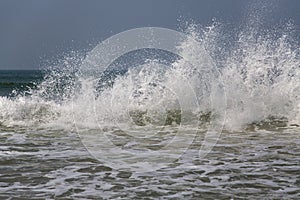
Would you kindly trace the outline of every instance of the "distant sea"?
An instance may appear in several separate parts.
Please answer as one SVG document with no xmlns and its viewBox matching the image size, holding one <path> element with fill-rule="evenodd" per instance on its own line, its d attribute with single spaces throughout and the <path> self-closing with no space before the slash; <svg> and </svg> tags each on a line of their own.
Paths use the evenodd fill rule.
<svg viewBox="0 0 300 200">
<path fill-rule="evenodd" d="M 28 88 L 30 88 L 34 87 L 37 83 L 41 81 L 43 77 L 43 72 L 40 70 L 0 70 L 0 96 L 8 96 L 12 95 L 12 92 L 15 91 L 19 93 L 28 90 Z"/>
</svg>

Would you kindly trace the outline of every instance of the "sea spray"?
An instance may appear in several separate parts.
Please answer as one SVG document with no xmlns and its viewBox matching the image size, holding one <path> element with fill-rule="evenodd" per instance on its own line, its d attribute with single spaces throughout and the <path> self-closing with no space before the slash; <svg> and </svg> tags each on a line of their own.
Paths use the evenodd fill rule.
<svg viewBox="0 0 300 200">
<path fill-rule="evenodd" d="M 191 119 L 209 123 L 216 121 L 223 124 L 228 129 L 239 129 L 268 120 L 284 119 L 289 124 L 299 124 L 300 105 L 299 100 L 300 61 L 299 44 L 293 40 L 293 26 L 290 22 L 286 24 L 287 28 L 280 32 L 273 32 L 269 30 L 262 31 L 249 27 L 245 28 L 240 32 L 236 41 L 232 41 L 231 47 L 227 49 L 223 47 L 224 36 L 221 24 L 214 22 L 211 26 L 204 28 L 191 24 L 184 32 L 190 36 L 177 47 L 180 51 L 184 58 L 177 58 L 170 63 L 160 62 L 158 56 L 153 59 L 147 59 L 124 72 L 112 77 L 111 84 L 99 92 L 98 88 L 101 75 L 96 72 L 88 75 L 82 72 L 82 61 L 85 59 L 79 56 L 68 57 L 56 67 L 52 67 L 45 76 L 43 81 L 30 91 L 30 95 L 18 95 L 12 98 L 0 97 L 0 120 L 3 125 L 18 123 L 23 121 L 23 125 L 53 123 L 66 124 L 67 128 L 76 121 L 78 127 L 104 127 L 112 125 L 116 122 L 127 126 L 179 124 L 182 110 L 173 88 L 179 88 L 183 91 L 192 90 L 195 94 L 199 105 L 189 108 Z M 184 89 L 178 77 L 184 77 L 189 83 L 189 87 Z M 177 113 L 173 123 L 168 121 L 173 117 L 167 115 L 172 112 Z M 192 97 L 180 95 L 185 98 L 181 101 L 191 101 Z M 211 67 L 218 70 L 210 71 Z"/>
</svg>

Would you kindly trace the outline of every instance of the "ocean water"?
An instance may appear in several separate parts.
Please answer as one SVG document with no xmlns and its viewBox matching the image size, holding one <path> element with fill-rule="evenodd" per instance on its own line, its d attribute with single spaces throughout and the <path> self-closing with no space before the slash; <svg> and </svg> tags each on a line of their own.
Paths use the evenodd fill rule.
<svg viewBox="0 0 300 200">
<path fill-rule="evenodd" d="M 238 33 L 234 41 L 230 41 L 224 35 L 221 23 L 214 23 L 208 27 L 200 27 L 194 24 L 187 26 L 183 31 L 191 37 L 181 43 L 178 48 L 185 59 L 161 51 L 145 50 L 118 59 L 109 70 L 99 74 L 97 70 L 87 72 L 85 63 L 97 67 L 98 61 L 95 52 L 83 57 L 75 53 L 66 57 L 60 62 L 46 70 L 19 71 L 9 70 L 0 72 L 0 199 L 100 199 L 158 199 L 296 199 L 300 199 L 300 126 L 300 48 L 294 39 L 292 23 L 284 24 L 286 28 L 273 31 L 246 27 Z"/>
<path fill-rule="evenodd" d="M 42 71 L 38 70 L 1 70 L 0 79 L 0 88 L 1 86 L 0 96 L 10 96 L 14 94 L 15 93 L 20 93 L 26 91 L 30 88 L 34 88 L 38 82 L 39 83 L 43 78 L 43 76 Z"/>
</svg>

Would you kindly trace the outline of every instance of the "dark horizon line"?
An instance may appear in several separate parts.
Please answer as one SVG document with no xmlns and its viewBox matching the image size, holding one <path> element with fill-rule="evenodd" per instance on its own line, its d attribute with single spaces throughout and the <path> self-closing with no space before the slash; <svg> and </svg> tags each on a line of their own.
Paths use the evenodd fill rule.
<svg viewBox="0 0 300 200">
<path fill-rule="evenodd" d="M 40 68 L 30 68 L 32 69 L 27 68 L 23 69 L 15 68 L 11 69 L 5 68 L 0 68 L 0 71 L 31 71 L 44 70 Z"/>
</svg>

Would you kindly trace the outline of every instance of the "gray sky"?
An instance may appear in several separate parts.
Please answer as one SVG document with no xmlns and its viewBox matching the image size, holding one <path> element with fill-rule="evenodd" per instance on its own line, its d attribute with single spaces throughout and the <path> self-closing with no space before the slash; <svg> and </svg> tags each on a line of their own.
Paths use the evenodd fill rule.
<svg viewBox="0 0 300 200">
<path fill-rule="evenodd" d="M 247 0 L 0 0 L 0 69 L 36 69 L 44 64 L 46 60 L 54 59 L 71 50 L 82 51 L 84 52 L 94 46 L 99 42 L 119 32 L 138 27 L 151 26 L 156 26 L 177 29 L 179 25 L 178 19 L 182 18 L 188 20 L 192 20 L 199 24 L 206 25 L 211 23 L 212 18 L 216 18 L 220 22 L 231 24 L 238 24 L 245 19 L 249 10 L 261 9 L 261 5 Z M 300 28 L 300 0 L 266 0 L 265 7 L 273 12 L 268 13 L 266 19 L 271 19 L 265 23 L 271 24 L 288 19 L 293 19 L 296 26 Z"/>
</svg>

